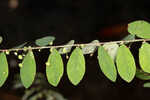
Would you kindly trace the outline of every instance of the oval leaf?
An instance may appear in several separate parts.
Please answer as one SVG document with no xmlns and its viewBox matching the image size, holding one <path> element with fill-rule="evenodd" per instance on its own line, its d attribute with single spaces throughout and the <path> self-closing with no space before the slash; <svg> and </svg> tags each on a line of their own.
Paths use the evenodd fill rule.
<svg viewBox="0 0 150 100">
<path fill-rule="evenodd" d="M 52 44 L 55 39 L 55 37 L 51 36 L 48 36 L 38 39 L 35 41 L 36 45 L 41 46 L 45 46 L 51 44 Z"/>
<path fill-rule="evenodd" d="M 23 63 L 22 61 L 22 66 L 20 70 L 21 82 L 22 80 L 22 82 L 25 87 L 25 88 L 29 88 L 33 82 L 35 77 L 36 71 L 36 65 L 34 56 L 32 51 L 29 51 L 25 57 L 24 58 Z"/>
<path fill-rule="evenodd" d="M 128 32 L 137 36 L 141 38 L 150 38 L 150 24 L 148 22 L 141 20 L 137 21 L 136 21 L 129 23 L 128 28 Z"/>
<path fill-rule="evenodd" d="M 73 85 L 77 85 L 82 79 L 85 73 L 85 61 L 82 51 L 78 46 L 76 49 L 74 49 L 71 55 L 67 64 L 67 74 L 69 79 Z"/>
<path fill-rule="evenodd" d="M 140 65 L 143 71 L 149 73 L 150 73 L 150 60 L 149 62 L 150 58 L 150 44 L 146 43 L 143 43 L 140 49 L 139 50 L 139 59 Z"/>
<path fill-rule="evenodd" d="M 126 81 L 127 82 L 131 82 L 133 79 L 135 75 L 136 71 L 136 67 L 134 59 L 129 49 L 129 47 L 128 49 L 125 45 L 121 45 L 118 50 L 117 57 L 116 56 L 116 61 L 118 72 L 122 79 Z"/>
<path fill-rule="evenodd" d="M 4 52 L 3 52 L 1 53 L 0 54 L 0 87 L 4 84 L 8 76 L 8 72 L 9 74 L 8 69 L 8 65 L 6 56 Z"/>
<path fill-rule="evenodd" d="M 83 54 L 90 54 L 95 52 L 97 48 L 97 46 L 95 45 L 86 45 L 82 47 L 82 50 Z M 94 40 L 90 43 L 88 44 L 94 44 L 95 42 L 95 44 L 100 42 L 98 40 Z"/>
<path fill-rule="evenodd" d="M 113 60 L 117 59 L 116 58 L 118 47 L 119 47 L 118 44 L 114 43 L 107 43 L 103 45 L 103 46 Z"/>
<path fill-rule="evenodd" d="M 104 48 L 105 47 L 100 46 L 98 49 L 98 61 L 101 69 L 105 76 L 113 82 L 115 82 L 117 77 L 117 73 L 113 59 L 112 59 Z"/>
<path fill-rule="evenodd" d="M 56 87 L 59 83 L 61 78 L 62 78 L 64 70 L 63 66 L 63 62 L 61 57 L 59 53 L 56 49 L 53 49 L 52 53 L 50 55 L 46 64 L 46 73 L 48 81 L 50 84 Z"/>
</svg>

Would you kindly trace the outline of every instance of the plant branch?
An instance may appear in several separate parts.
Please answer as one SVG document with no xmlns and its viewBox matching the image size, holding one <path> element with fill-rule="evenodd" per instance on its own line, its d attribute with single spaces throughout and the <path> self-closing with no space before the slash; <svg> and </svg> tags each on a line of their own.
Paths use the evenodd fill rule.
<svg viewBox="0 0 150 100">
<path fill-rule="evenodd" d="M 12 51 L 16 51 L 31 50 L 39 50 L 43 49 L 56 48 L 72 47 L 89 46 L 98 46 L 108 43 L 115 43 L 119 44 L 128 43 L 139 42 L 144 41 L 142 42 L 149 41 L 150 41 L 150 39 L 135 39 L 133 40 L 126 40 L 116 41 L 106 42 L 92 43 L 79 44 L 65 45 L 50 46 L 36 47 L 32 47 L 28 46 L 30 47 L 19 48 L 5 49 L 0 49 L 1 52 L 10 51 L 8 52 Z"/>
</svg>

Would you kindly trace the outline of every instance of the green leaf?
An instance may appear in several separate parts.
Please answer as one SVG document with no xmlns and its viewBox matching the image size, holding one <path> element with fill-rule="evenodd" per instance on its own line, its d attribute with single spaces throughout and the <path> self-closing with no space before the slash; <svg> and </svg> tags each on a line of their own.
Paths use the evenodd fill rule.
<svg viewBox="0 0 150 100">
<path fill-rule="evenodd" d="M 148 83 L 144 83 L 143 87 L 148 88 L 150 88 L 150 82 L 146 82 Z"/>
<path fill-rule="evenodd" d="M 2 86 L 5 82 L 8 77 L 8 73 L 9 73 L 7 60 L 6 56 L 4 52 L 0 53 L 0 87 L 2 87 Z"/>
<path fill-rule="evenodd" d="M 73 45 L 71 46 L 64 46 L 64 47 L 59 49 L 58 52 L 61 54 L 65 54 L 70 52 L 75 41 L 74 40 L 70 40 L 66 45 Z"/>
<path fill-rule="evenodd" d="M 150 44 L 146 43 L 143 43 L 140 49 L 139 50 L 139 59 L 140 65 L 143 71 L 149 73 L 150 73 L 150 60 L 149 62 L 150 58 Z"/>
<path fill-rule="evenodd" d="M 77 85 L 82 79 L 85 73 L 85 59 L 81 49 L 78 47 L 76 47 L 73 51 L 71 55 L 67 64 L 67 74 L 69 79 L 73 85 Z"/>
<path fill-rule="evenodd" d="M 21 80 L 23 84 L 25 87 L 25 88 L 29 88 L 32 84 L 34 80 L 36 73 L 36 65 L 34 56 L 32 51 L 29 51 L 25 57 L 24 58 L 23 63 L 22 61 L 22 66 L 20 70 L 20 72 Z"/>
<path fill-rule="evenodd" d="M 14 47 L 15 48 L 22 48 L 23 47 L 28 43 L 26 42 L 18 46 Z"/>
<path fill-rule="evenodd" d="M 63 62 L 61 57 L 59 53 L 56 49 L 53 49 L 52 53 L 50 55 L 46 64 L 46 73 L 48 81 L 50 84 L 56 87 L 59 83 L 63 75 L 64 70 L 63 66 Z"/>
<path fill-rule="evenodd" d="M 93 44 L 96 43 L 94 44 L 99 43 L 99 40 L 94 40 L 90 43 L 88 44 L 92 44 L 91 45 L 87 45 L 84 46 L 83 44 L 82 49 L 83 54 L 90 54 L 95 52 L 97 48 L 97 46 L 96 45 L 92 45 Z"/>
<path fill-rule="evenodd" d="M 133 79 L 135 75 L 136 71 L 136 67 L 134 59 L 129 49 L 129 48 L 124 45 L 121 45 L 118 50 L 117 57 L 116 56 L 116 61 L 118 72 L 122 79 L 126 81 L 127 82 L 131 82 Z"/>
<path fill-rule="evenodd" d="M 105 47 L 100 46 L 98 49 L 98 61 L 101 69 L 105 76 L 113 82 L 115 82 L 117 77 L 117 73 L 115 65 L 113 59 L 112 59 L 104 48 Z"/>
<path fill-rule="evenodd" d="M 126 40 L 124 41 L 129 40 L 134 40 L 135 39 L 135 35 L 131 34 L 128 35 L 121 40 Z"/>
<path fill-rule="evenodd" d="M 51 36 L 45 36 L 47 37 L 43 37 L 39 39 L 38 39 L 35 41 L 36 45 L 41 46 L 45 46 L 51 44 L 52 44 L 55 39 L 55 37 Z"/>
<path fill-rule="evenodd" d="M 0 35 L 0 45 L 2 43 L 3 39 L 2 35 L 1 37 Z"/>
<path fill-rule="evenodd" d="M 148 22 L 141 20 L 137 21 L 136 21 L 129 23 L 128 28 L 128 32 L 141 38 L 150 38 L 150 24 Z"/>
<path fill-rule="evenodd" d="M 136 77 L 142 80 L 150 80 L 150 74 L 142 71 L 142 70 L 137 69 L 136 73 Z"/>
<path fill-rule="evenodd" d="M 108 53 L 110 57 L 111 55 L 111 58 L 115 61 L 117 53 L 118 47 L 119 47 L 118 44 L 114 43 L 107 43 L 103 45 L 103 46 Z"/>
</svg>

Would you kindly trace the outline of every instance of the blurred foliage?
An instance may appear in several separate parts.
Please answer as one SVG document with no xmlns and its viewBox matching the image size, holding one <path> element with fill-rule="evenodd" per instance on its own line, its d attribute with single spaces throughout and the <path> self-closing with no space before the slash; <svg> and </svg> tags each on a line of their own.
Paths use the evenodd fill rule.
<svg viewBox="0 0 150 100">
<path fill-rule="evenodd" d="M 51 87 L 49 85 L 44 75 L 45 74 L 39 73 L 37 73 L 35 80 L 32 85 L 33 86 L 29 88 L 24 90 L 24 93 L 22 97 L 22 100 L 37 100 L 41 99 L 46 100 L 68 100 L 64 98 L 60 93 L 56 91 Z M 18 91 L 21 89 L 24 89 L 24 87 L 22 83 L 21 82 L 20 75 L 18 74 L 16 74 L 15 79 L 13 82 L 13 86 L 11 87 L 15 90 L 19 90 Z"/>
</svg>

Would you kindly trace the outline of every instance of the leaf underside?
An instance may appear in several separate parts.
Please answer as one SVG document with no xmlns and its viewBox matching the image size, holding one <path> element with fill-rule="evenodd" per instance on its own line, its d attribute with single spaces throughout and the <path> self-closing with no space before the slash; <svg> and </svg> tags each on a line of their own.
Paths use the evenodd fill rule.
<svg viewBox="0 0 150 100">
<path fill-rule="evenodd" d="M 94 40 L 90 43 L 88 43 L 92 45 L 87 45 L 82 47 L 82 50 L 83 54 L 90 54 L 95 52 L 97 48 L 97 47 L 98 46 L 94 45 L 91 44 L 95 44 L 100 42 L 98 40 Z"/>
<path fill-rule="evenodd" d="M 58 52 L 61 54 L 65 54 L 70 52 L 72 48 L 72 46 L 66 46 L 64 47 L 59 49 Z M 70 40 L 66 45 L 73 45 L 75 41 L 74 40 Z"/>
<path fill-rule="evenodd" d="M 119 47 L 118 44 L 114 43 L 107 43 L 103 45 L 104 48 L 112 59 L 115 61 L 117 53 L 118 47 Z"/>
<path fill-rule="evenodd" d="M 41 38 L 36 40 L 35 43 L 36 45 L 40 46 L 44 46 L 48 45 L 54 41 L 55 39 L 55 37 L 51 36 L 45 36 L 47 37 L 43 37 Z"/>
</svg>

